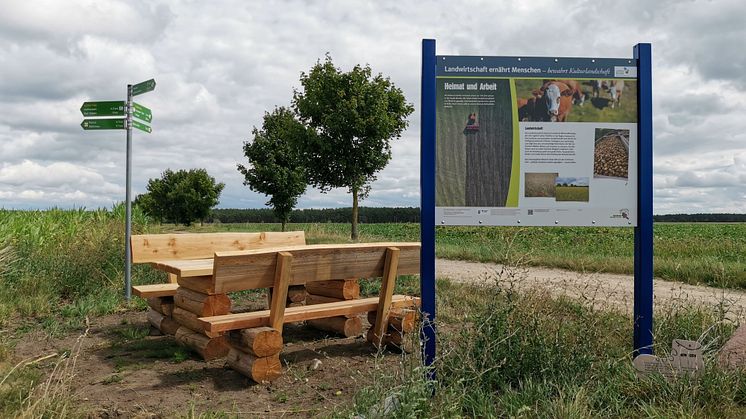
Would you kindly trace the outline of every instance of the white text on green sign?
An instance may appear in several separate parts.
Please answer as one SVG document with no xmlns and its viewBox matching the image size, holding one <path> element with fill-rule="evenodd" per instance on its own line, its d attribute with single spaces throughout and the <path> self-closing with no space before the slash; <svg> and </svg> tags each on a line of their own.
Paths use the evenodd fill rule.
<svg viewBox="0 0 746 419">
<path fill-rule="evenodd" d="M 153 129 L 149 126 L 138 121 L 134 120 L 132 120 L 132 127 L 136 128 L 147 133 L 151 133 Z"/>
<path fill-rule="evenodd" d="M 120 119 L 107 118 L 103 119 L 84 119 L 81 124 L 81 127 L 85 130 L 92 130 L 115 129 L 125 129 L 125 119 Z"/>
<path fill-rule="evenodd" d="M 92 116 L 121 116 L 125 115 L 125 101 L 98 101 L 96 102 L 84 102 L 80 109 L 82 115 L 87 117 Z"/>
<path fill-rule="evenodd" d="M 151 110 L 137 103 L 133 103 L 133 116 L 144 121 L 148 122 L 152 122 L 152 114 Z"/>
<path fill-rule="evenodd" d="M 132 86 L 132 95 L 134 96 L 149 92 L 154 90 L 156 83 L 154 79 L 151 79 L 146 81 L 136 84 Z"/>
</svg>

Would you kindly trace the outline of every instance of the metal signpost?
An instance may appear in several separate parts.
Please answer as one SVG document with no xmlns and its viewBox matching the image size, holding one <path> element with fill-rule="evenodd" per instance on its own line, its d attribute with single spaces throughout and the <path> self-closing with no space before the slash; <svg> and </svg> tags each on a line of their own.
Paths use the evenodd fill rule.
<svg viewBox="0 0 746 419">
<path fill-rule="evenodd" d="M 149 134 L 153 131 L 149 125 L 133 119 L 133 117 L 149 123 L 153 120 L 151 110 L 132 101 L 133 96 L 153 91 L 156 84 L 154 78 L 134 85 L 127 85 L 127 101 L 109 101 L 85 102 L 80 109 L 84 117 L 125 116 L 125 118 L 106 118 L 84 119 L 80 126 L 85 130 L 126 129 L 126 192 L 125 203 L 126 207 L 125 234 L 125 296 L 128 302 L 131 297 L 131 180 L 132 128 L 136 128 Z"/>
<path fill-rule="evenodd" d="M 652 354 L 653 257 L 652 212 L 652 101 L 650 44 L 637 44 L 633 59 L 449 56 L 436 55 L 435 40 L 425 39 L 422 45 L 421 142 L 421 291 L 424 328 L 422 334 L 424 363 L 430 367 L 436 359 L 435 328 L 435 225 L 602 226 L 635 227 L 635 278 L 633 347 L 636 354 Z M 428 374 L 434 378 L 432 367 Z"/>
</svg>

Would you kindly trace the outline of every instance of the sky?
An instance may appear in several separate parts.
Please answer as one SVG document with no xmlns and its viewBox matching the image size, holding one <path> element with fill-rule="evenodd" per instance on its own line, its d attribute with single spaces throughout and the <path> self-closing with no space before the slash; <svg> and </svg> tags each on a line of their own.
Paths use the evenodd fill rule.
<svg viewBox="0 0 746 419">
<path fill-rule="evenodd" d="M 709 1 L 477 1 L 465 3 L 450 1 L 180 1 L 110 0 L 80 1 L 4 0 L 0 21 L 0 208 L 32 209 L 109 207 L 125 197 L 125 136 L 123 131 L 82 131 L 80 105 L 87 100 L 125 100 L 127 84 L 156 78 L 156 90 L 136 98 L 138 102 L 153 110 L 152 134 L 133 133 L 133 196 L 144 192 L 148 179 L 159 177 L 165 169 L 203 168 L 225 185 L 219 208 L 262 208 L 268 198 L 249 191 L 235 165 L 247 163 L 241 149 L 267 110 L 289 105 L 300 76 L 328 52 L 336 65 L 347 71 L 356 64 L 369 64 L 374 72 L 390 77 L 416 108 L 401 139 L 392 142 L 393 158 L 374 184 L 364 206 L 419 206 L 419 120 L 421 39 L 436 38 L 438 55 L 465 55 L 631 57 L 636 42 L 652 42 L 654 66 L 654 212 L 659 214 L 689 212 L 742 212 L 746 196 L 746 4 L 741 0 Z M 351 206 L 351 197 L 344 188 L 324 194 L 310 188 L 299 201 L 298 208 Z"/>
</svg>

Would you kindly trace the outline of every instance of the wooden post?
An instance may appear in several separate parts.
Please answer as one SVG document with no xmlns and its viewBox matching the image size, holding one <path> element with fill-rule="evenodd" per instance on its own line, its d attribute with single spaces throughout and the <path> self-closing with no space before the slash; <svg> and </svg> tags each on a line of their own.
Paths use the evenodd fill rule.
<svg viewBox="0 0 746 419">
<path fill-rule="evenodd" d="M 395 247 L 389 247 L 386 252 L 386 256 L 377 312 L 375 325 L 373 325 L 374 337 L 378 340 L 382 339 L 388 327 L 388 319 L 397 273 L 400 250 Z"/>
<path fill-rule="evenodd" d="M 285 252 L 279 252 L 277 256 L 277 261 L 275 273 L 275 277 L 270 308 L 270 326 L 281 333 L 283 329 L 284 318 L 287 296 L 291 273 L 293 257 L 291 253 Z"/>
</svg>

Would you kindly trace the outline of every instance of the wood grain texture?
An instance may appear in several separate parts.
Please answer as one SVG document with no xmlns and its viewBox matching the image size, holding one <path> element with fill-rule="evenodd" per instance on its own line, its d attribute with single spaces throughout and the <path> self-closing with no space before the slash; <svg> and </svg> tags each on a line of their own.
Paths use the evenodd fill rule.
<svg viewBox="0 0 746 419">
<path fill-rule="evenodd" d="M 397 270 L 399 259 L 400 249 L 393 247 L 389 247 L 386 252 L 386 256 L 384 268 L 384 274 L 382 280 L 377 311 L 376 320 L 372 328 L 376 337 L 383 336 L 388 327 L 388 321 L 391 302 L 397 274 Z"/>
<path fill-rule="evenodd" d="M 308 325 L 315 328 L 348 337 L 360 336 L 362 334 L 363 326 L 362 320 L 359 315 L 353 317 L 339 316 L 317 319 L 307 321 Z"/>
<path fill-rule="evenodd" d="M 287 299 L 289 303 L 294 303 L 301 302 L 305 301 L 307 293 L 304 285 L 294 285 L 289 287 Z"/>
<path fill-rule="evenodd" d="M 257 357 L 234 348 L 230 348 L 227 358 L 227 362 L 229 366 L 238 372 L 250 378 L 258 383 L 275 380 L 282 375 L 282 366 L 278 354 L 266 357 Z"/>
<path fill-rule="evenodd" d="M 133 235 L 131 239 L 131 254 L 133 263 L 144 263 L 177 259 L 203 259 L 212 258 L 216 251 L 222 251 L 233 250 L 237 251 L 284 246 L 305 244 L 304 231 L 289 232 L 237 233 L 206 233 Z"/>
<path fill-rule="evenodd" d="M 284 322 L 287 323 L 329 317 L 363 313 L 376 310 L 379 300 L 378 296 L 364 299 L 343 301 L 332 303 L 308 306 L 285 308 Z M 252 312 L 231 314 L 220 316 L 198 318 L 205 330 L 216 333 L 232 330 L 268 326 L 270 310 L 263 310 Z M 419 298 L 395 294 L 392 298 L 392 308 L 413 308 L 419 305 Z"/>
<path fill-rule="evenodd" d="M 172 316 L 173 320 L 179 324 L 188 328 L 197 333 L 199 333 L 211 338 L 219 337 L 221 333 L 209 331 L 205 330 L 203 324 L 197 315 L 181 308 L 177 306 L 174 308 Z"/>
<path fill-rule="evenodd" d="M 176 306 L 195 314 L 200 317 L 228 314 L 231 308 L 231 300 L 227 295 L 223 294 L 209 295 L 196 292 L 180 286 L 173 298 Z"/>
<path fill-rule="evenodd" d="M 275 277 L 270 308 L 270 322 L 269 326 L 277 330 L 282 334 L 284 314 L 287 303 L 288 290 L 291 273 L 293 258 L 292 254 L 285 252 L 278 252 L 276 257 L 277 259 Z"/>
<path fill-rule="evenodd" d="M 215 292 L 214 282 L 212 280 L 212 275 L 206 276 L 184 277 L 178 277 L 178 286 L 183 287 L 198 293 L 212 295 L 219 294 Z"/>
<path fill-rule="evenodd" d="M 331 281 L 325 281 L 311 282 L 306 285 L 307 291 L 312 294 L 344 300 L 356 299 L 360 297 L 360 288 L 357 280 L 333 280 Z"/>
<path fill-rule="evenodd" d="M 270 327 L 259 327 L 257 328 L 245 329 L 237 331 L 233 331 L 229 333 L 228 338 L 230 345 L 257 357 L 265 357 L 277 354 L 282 350 L 283 344 L 282 334 L 277 330 Z"/>
<path fill-rule="evenodd" d="M 132 287 L 132 293 L 142 298 L 164 297 L 176 295 L 175 294 L 178 287 L 178 284 L 165 283 L 167 284 L 136 285 Z"/>
<path fill-rule="evenodd" d="M 305 305 L 312 305 L 330 303 L 334 302 L 345 301 L 345 299 L 317 295 L 308 293 L 306 297 Z M 355 314 L 350 314 L 345 317 L 351 317 L 355 316 Z"/>
<path fill-rule="evenodd" d="M 147 299 L 148 305 L 149 307 L 165 316 L 171 317 L 174 305 L 174 301 L 173 297 L 152 297 Z M 226 312 L 221 314 L 227 314 Z"/>
<path fill-rule="evenodd" d="M 148 310 L 147 318 L 150 324 L 164 334 L 175 335 L 180 325 L 174 321 L 171 317 L 164 315 L 154 310 Z"/>
<path fill-rule="evenodd" d="M 392 329 L 407 333 L 414 331 L 416 325 L 417 313 L 415 310 L 409 309 L 391 309 L 388 318 L 389 322 L 389 329 Z M 377 311 L 372 311 L 368 313 L 368 321 L 372 327 L 375 323 Z"/>
<path fill-rule="evenodd" d="M 242 290 L 271 287 L 274 281 L 274 274 L 276 266 L 276 251 L 287 251 L 293 255 L 291 286 L 320 281 L 350 278 L 371 278 L 383 276 L 386 248 L 397 247 L 401 250 L 398 269 L 399 275 L 419 273 L 420 243 L 372 243 L 298 246 L 269 250 L 260 250 L 241 252 L 216 252 L 213 267 L 213 275 L 216 293 L 225 293 Z"/>
<path fill-rule="evenodd" d="M 203 359 L 207 361 L 217 359 L 227 355 L 229 347 L 224 336 L 215 338 L 211 338 L 199 333 L 193 331 L 187 327 L 181 325 L 176 332 L 175 336 L 175 340 L 183 345 L 188 347 L 194 350 L 201 355 Z"/>
</svg>

